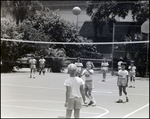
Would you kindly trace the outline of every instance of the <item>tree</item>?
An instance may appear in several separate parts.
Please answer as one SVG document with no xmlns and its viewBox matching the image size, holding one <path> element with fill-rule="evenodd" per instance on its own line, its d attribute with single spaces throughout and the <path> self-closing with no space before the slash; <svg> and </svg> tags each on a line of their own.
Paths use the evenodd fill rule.
<svg viewBox="0 0 150 119">
<path fill-rule="evenodd" d="M 9 1 L 9 0 L 7 1 L 1 1 L 1 4 L 2 8 L 1 8 L 3 15 L 1 16 L 5 16 L 9 13 L 7 12 L 11 12 L 10 16 L 14 18 L 11 19 L 17 20 L 16 21 L 17 26 L 19 23 L 20 21 L 20 23 L 29 16 L 35 13 L 36 10 L 41 10 L 43 6 L 37 1 L 31 1 L 33 0 L 25 1 L 20 0 L 18 1 L 13 0 Z"/>
<path fill-rule="evenodd" d="M 38 10 L 33 14 L 29 16 L 19 24 L 17 25 L 9 20 L 1 17 L 2 23 L 1 37 L 4 38 L 7 36 L 11 39 L 16 39 L 21 40 L 19 39 L 33 41 L 54 42 L 92 42 L 92 40 L 79 36 L 79 32 L 74 23 L 68 22 L 62 19 L 57 11 L 53 11 L 48 8 L 43 8 L 42 10 L 38 11 Z M 79 57 L 94 58 L 98 58 L 101 56 L 97 51 L 95 46 L 93 45 L 69 45 L 63 44 L 59 45 L 55 44 L 42 44 L 34 43 L 36 44 L 27 43 L 23 43 L 11 42 L 3 41 L 1 49 L 2 48 L 6 50 L 1 50 L 2 54 L 2 60 L 4 56 L 8 61 L 12 61 L 15 62 L 17 58 L 27 53 L 33 53 L 37 55 L 41 55 L 49 56 L 48 51 L 49 53 L 48 49 L 51 48 L 55 51 L 55 54 L 59 54 L 59 55 L 54 55 L 54 57 L 56 57 L 60 56 L 60 51 L 62 51 L 59 49 L 64 49 L 65 56 L 61 54 L 64 57 L 68 56 L 69 57 L 76 57 L 81 56 Z M 10 54 L 11 56 L 6 55 L 6 54 Z M 15 51 L 13 51 L 9 49 L 13 49 Z M 8 45 L 6 44 L 11 43 Z"/>
<path fill-rule="evenodd" d="M 95 31 L 95 36 L 97 36 L 97 32 L 102 33 L 102 30 L 106 24 L 109 28 L 109 30 L 112 34 L 113 23 L 117 22 L 116 21 L 115 17 L 118 16 L 124 18 L 128 15 L 129 11 L 131 11 L 132 15 L 132 20 L 138 24 L 138 25 L 143 23 L 144 22 L 148 19 L 149 19 L 149 1 L 143 1 L 139 0 L 135 1 L 118 1 L 120 0 L 112 1 L 105 1 L 107 0 L 101 1 L 96 1 L 96 2 L 93 0 L 92 1 L 88 3 L 87 9 L 86 11 L 89 16 L 91 16 L 91 17 Z M 137 64 L 141 64 L 145 65 L 146 60 L 142 60 L 145 59 L 146 59 L 146 54 L 142 53 L 143 52 L 147 52 L 146 49 L 147 48 L 145 44 L 130 44 L 128 45 L 125 44 L 121 45 L 116 45 L 114 46 L 118 48 L 113 50 L 115 52 L 119 51 L 126 52 L 126 56 L 125 58 L 129 60 L 135 60 L 136 65 Z M 124 38 L 121 40 L 126 41 L 131 41 L 146 40 L 139 35 L 140 33 L 137 29 L 137 31 L 132 29 L 133 27 L 128 29 L 128 33 L 124 34 Z M 129 57 L 130 59 L 126 58 L 128 57 L 127 55 L 131 56 Z M 115 39 L 116 41 L 118 40 L 116 39 Z M 142 74 L 141 76 L 143 76 Z M 134 31 L 136 32 L 133 32 Z"/>
<path fill-rule="evenodd" d="M 112 24 L 116 22 L 115 17 L 118 16 L 124 18 L 128 15 L 130 9 L 132 12 L 132 17 L 133 21 L 136 21 L 142 24 L 144 22 L 149 18 L 149 1 L 143 1 L 139 0 L 135 1 L 118 1 L 120 0 L 112 1 L 105 1 L 107 0 L 101 1 L 97 1 L 91 0 L 93 1 L 89 2 L 86 11 L 87 15 L 91 16 L 92 21 L 95 28 L 95 32 L 99 32 L 101 33 L 100 29 L 103 29 L 103 26 L 106 24 L 108 24 L 109 27 L 111 32 L 112 32 L 112 29 L 113 25 Z M 94 33 L 96 34 L 98 33 Z"/>
</svg>

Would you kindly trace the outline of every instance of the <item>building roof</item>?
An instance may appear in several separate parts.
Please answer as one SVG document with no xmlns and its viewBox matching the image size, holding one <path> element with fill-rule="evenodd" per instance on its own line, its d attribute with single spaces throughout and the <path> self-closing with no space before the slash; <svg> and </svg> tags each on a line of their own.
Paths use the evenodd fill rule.
<svg viewBox="0 0 150 119">
<path fill-rule="evenodd" d="M 97 37 L 94 36 L 94 28 L 92 22 L 93 21 L 85 21 L 83 25 L 80 30 L 79 34 L 82 36 L 87 37 L 93 39 L 93 42 L 112 42 L 113 38 L 112 39 L 113 34 L 104 27 L 102 33 L 102 34 L 97 33 Z M 138 32 L 140 33 L 141 28 L 141 24 L 137 24 L 137 22 L 116 22 L 115 25 L 115 39 L 117 39 L 119 41 L 125 40 L 121 38 L 123 37 L 123 36 L 129 33 L 134 32 Z M 106 45 L 97 45 L 97 51 L 101 53 L 112 53 L 112 45 L 110 44 Z M 118 54 L 119 57 L 124 55 L 122 52 L 119 56 Z M 116 57 L 118 56 L 114 54 L 114 57 Z"/>
<path fill-rule="evenodd" d="M 119 37 L 126 34 L 131 31 L 140 32 L 141 26 L 141 24 L 139 24 L 136 22 L 116 22 L 115 25 L 115 37 Z M 80 30 L 79 34 L 82 36 L 87 37 L 89 37 L 93 39 L 94 37 L 94 29 L 92 21 L 85 21 L 83 25 Z M 103 29 L 102 34 L 99 34 L 98 32 L 97 37 L 112 37 L 113 34 L 109 31 L 108 30 L 107 28 L 106 30 L 106 25 Z"/>
</svg>

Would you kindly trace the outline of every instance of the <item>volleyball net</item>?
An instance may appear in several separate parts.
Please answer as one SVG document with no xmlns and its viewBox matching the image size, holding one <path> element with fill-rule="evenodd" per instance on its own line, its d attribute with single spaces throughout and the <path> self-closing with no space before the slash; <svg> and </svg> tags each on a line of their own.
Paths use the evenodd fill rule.
<svg viewBox="0 0 150 119">
<path fill-rule="evenodd" d="M 95 67 L 95 71 L 100 72 L 101 70 L 101 63 L 104 57 L 105 58 L 106 58 L 109 63 L 109 70 L 110 72 L 118 70 L 117 69 L 117 61 L 118 63 L 120 57 L 124 58 L 124 61 L 128 62 L 128 65 L 131 59 L 135 61 L 135 65 L 137 65 L 140 71 L 141 69 L 145 72 L 147 64 L 148 59 L 148 47 L 149 41 L 132 41 L 112 42 L 51 42 L 35 41 L 21 40 L 11 39 L 7 39 L 1 38 L 1 60 L 3 64 L 7 63 L 7 65 L 11 64 L 15 65 L 22 62 L 22 67 L 29 67 L 26 61 L 28 61 L 27 56 L 21 54 L 33 54 L 36 56 L 37 60 L 40 58 L 40 55 L 44 55 L 47 62 L 47 67 L 51 67 L 55 68 L 52 70 L 59 72 L 62 67 L 62 69 L 65 67 L 70 63 L 74 63 L 75 62 L 77 57 L 79 56 L 83 62 L 84 68 L 87 61 L 91 61 L 93 62 Z M 19 58 L 16 60 L 12 60 L 14 56 L 15 58 L 15 53 Z M 90 53 L 90 49 L 94 47 L 96 49 Z M 67 56 L 68 52 L 73 52 L 71 57 L 71 53 L 70 54 L 70 56 Z M 45 49 L 48 51 L 45 53 L 43 49 Z M 38 51 L 39 52 L 42 52 L 40 51 L 44 52 L 39 55 Z M 75 57 L 74 53 L 79 54 Z M 97 51 L 97 54 L 92 54 Z M 99 55 L 99 57 L 97 56 L 93 56 L 95 55 Z M 81 51 L 85 50 L 84 53 Z M 24 65 L 27 64 L 26 66 Z"/>
</svg>

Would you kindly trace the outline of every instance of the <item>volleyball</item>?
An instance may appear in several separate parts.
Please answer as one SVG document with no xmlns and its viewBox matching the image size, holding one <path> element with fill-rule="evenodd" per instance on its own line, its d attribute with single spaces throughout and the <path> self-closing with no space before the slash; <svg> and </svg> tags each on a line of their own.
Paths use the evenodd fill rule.
<svg viewBox="0 0 150 119">
<path fill-rule="evenodd" d="M 72 10 L 73 14 L 75 15 L 79 15 L 81 13 L 81 9 L 78 7 L 74 7 Z"/>
</svg>

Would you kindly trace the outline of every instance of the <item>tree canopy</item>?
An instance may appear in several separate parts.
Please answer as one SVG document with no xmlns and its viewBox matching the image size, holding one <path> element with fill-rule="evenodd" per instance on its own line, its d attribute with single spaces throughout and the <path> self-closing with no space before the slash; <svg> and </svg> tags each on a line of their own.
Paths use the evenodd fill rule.
<svg viewBox="0 0 150 119">
<path fill-rule="evenodd" d="M 129 11 L 131 11 L 132 15 L 132 20 L 137 22 L 142 23 L 149 19 L 149 1 L 144 1 L 140 0 L 134 1 L 122 1 L 118 0 L 114 1 L 105 1 L 107 0 L 102 1 L 98 0 L 98 1 L 91 0 L 88 4 L 86 11 L 87 15 L 91 16 L 92 22 L 93 20 L 93 24 L 95 27 L 95 29 L 98 29 L 101 34 L 100 28 L 101 30 L 105 24 L 108 24 L 110 30 L 112 33 L 112 29 L 113 25 L 112 24 L 116 22 L 116 16 L 124 18 L 128 15 Z M 94 31 L 96 32 L 96 30 Z"/>
<path fill-rule="evenodd" d="M 50 42 L 92 42 L 92 40 L 79 36 L 79 31 L 75 24 L 64 20 L 60 15 L 58 11 L 53 11 L 46 7 L 41 7 L 43 8 L 39 10 L 35 10 L 35 14 L 30 14 L 25 17 L 23 21 L 22 21 L 18 24 L 16 24 L 16 22 L 9 21 L 11 20 L 5 18 L 1 18 L 1 38 L 7 38 L 21 40 L 37 41 Z M 27 43 L 9 42 L 5 41 L 1 41 L 1 49 L 1 54 L 2 60 L 15 62 L 17 58 L 23 56 L 24 54 L 31 53 L 38 55 L 50 56 L 59 57 L 74 57 L 93 58 L 100 58 L 101 54 L 97 52 L 96 46 L 92 45 L 69 45 L 63 44 L 59 45 L 53 44 L 42 44 L 34 43 L 36 44 Z M 60 54 L 58 55 L 54 55 L 49 48 L 54 50 L 56 54 Z"/>
</svg>

